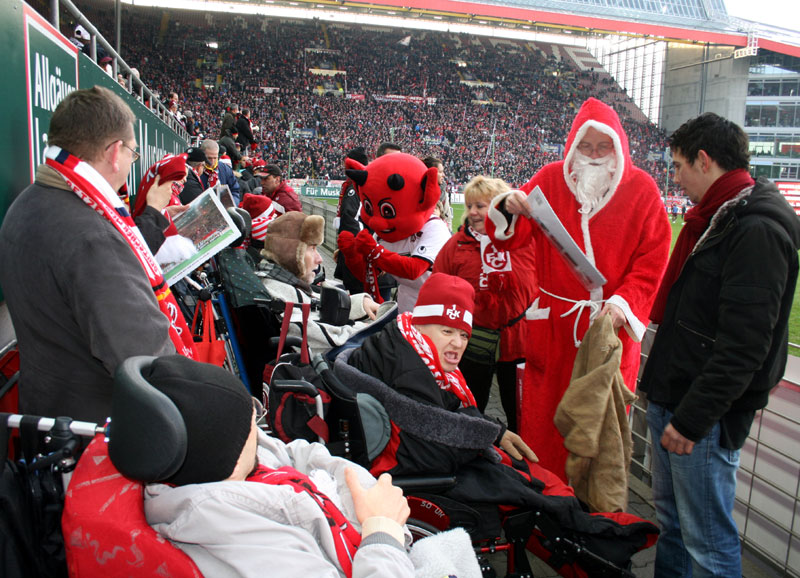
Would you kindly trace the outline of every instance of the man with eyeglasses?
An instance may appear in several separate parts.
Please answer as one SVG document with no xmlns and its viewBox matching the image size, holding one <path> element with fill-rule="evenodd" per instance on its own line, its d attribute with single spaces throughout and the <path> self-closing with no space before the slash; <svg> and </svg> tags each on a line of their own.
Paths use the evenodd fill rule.
<svg viewBox="0 0 800 578">
<path fill-rule="evenodd" d="M 101 422 L 110 414 L 112 377 L 119 362 L 133 355 L 193 354 L 191 335 L 140 232 L 116 193 L 126 181 L 132 165 L 139 156 L 133 125 L 136 117 L 118 95 L 102 87 L 70 92 L 54 111 L 49 127 L 45 163 L 37 168 L 34 183 L 21 192 L 9 209 L 0 230 L 0 284 L 10 312 L 19 346 L 21 365 L 19 404 L 20 412 L 53 417 L 63 415 L 86 421 Z"/>
<path fill-rule="evenodd" d="M 666 264 L 670 243 L 670 231 L 657 186 L 651 176 L 632 164 L 627 137 L 615 110 L 591 97 L 581 107 L 574 121 L 566 143 L 563 160 L 546 165 L 519 191 L 512 191 L 495 198 L 487 218 L 486 229 L 498 246 L 509 249 L 533 242 L 536 248 L 536 271 L 541 293 L 527 313 L 530 336 L 520 410 L 519 434 L 539 456 L 541 464 L 567 480 L 565 469 L 567 454 L 562 437 L 553 422 L 555 411 L 570 381 L 578 347 L 591 322 L 600 316 L 609 315 L 622 343 L 621 373 L 627 388 L 635 389 L 639 365 L 640 343 L 649 321 L 648 317 L 654 296 Z M 536 186 L 540 188 L 568 233 L 607 281 L 602 287 L 589 290 L 578 280 L 567 261 L 530 217 L 527 196 Z"/>
</svg>

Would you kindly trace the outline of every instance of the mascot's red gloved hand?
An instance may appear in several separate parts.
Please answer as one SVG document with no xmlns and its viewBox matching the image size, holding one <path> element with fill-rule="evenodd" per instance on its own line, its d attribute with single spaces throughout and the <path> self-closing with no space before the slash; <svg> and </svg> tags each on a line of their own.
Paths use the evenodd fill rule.
<svg viewBox="0 0 800 578">
<path fill-rule="evenodd" d="M 430 262 L 418 257 L 402 256 L 385 248 L 377 243 L 367 230 L 361 230 L 355 239 L 358 251 L 368 261 L 374 264 L 382 271 L 406 279 L 417 279 L 431 267 Z"/>
<path fill-rule="evenodd" d="M 339 252 L 345 257 L 346 265 L 353 275 L 363 282 L 366 277 L 366 264 L 363 256 L 358 251 L 356 245 L 356 238 L 350 231 L 342 231 L 337 238 L 337 244 Z"/>
<path fill-rule="evenodd" d="M 371 233 L 368 230 L 362 229 L 355 238 L 355 243 L 358 253 L 365 258 L 369 258 L 370 254 L 378 248 L 378 244 Z"/>
</svg>

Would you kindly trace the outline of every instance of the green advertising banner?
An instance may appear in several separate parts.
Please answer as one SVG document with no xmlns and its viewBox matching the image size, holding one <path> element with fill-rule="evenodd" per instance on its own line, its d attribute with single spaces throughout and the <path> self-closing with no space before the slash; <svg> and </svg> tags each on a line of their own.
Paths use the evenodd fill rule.
<svg viewBox="0 0 800 578">
<path fill-rule="evenodd" d="M 95 63 L 78 49 L 35 10 L 20 0 L 3 0 L 0 4 L 0 46 L 4 55 L 3 81 L 0 85 L 0 134 L 9 135 L 0 145 L 0 153 L 5 161 L 0 164 L 0 223 L 14 197 L 33 181 L 36 167 L 43 162 L 50 119 L 54 110 L 64 97 L 77 88 L 87 88 L 97 85 L 110 89 L 122 97 L 136 115 L 135 133 L 142 157 L 133 167 L 127 183 L 130 193 L 134 195 L 144 171 L 166 154 L 184 152 L 186 142 Z"/>
<path fill-rule="evenodd" d="M 136 117 L 135 132 L 142 157 L 132 168 L 127 184 L 130 194 L 134 195 L 144 171 L 166 154 L 183 152 L 187 143 L 156 115 L 77 48 L 36 11 L 20 0 L 0 0 L 0 51 L 3 55 L 3 77 L 0 83 L 0 134 L 4 137 L 0 142 L 0 151 L 3 161 L 0 165 L 0 224 L 12 200 L 33 181 L 36 168 L 43 160 L 50 120 L 53 112 L 66 95 L 77 88 L 88 88 L 98 85 L 114 90 L 130 106 Z"/>
<path fill-rule="evenodd" d="M 51 115 L 63 98 L 78 87 L 78 48 L 61 35 L 43 18 L 27 5 L 23 5 L 26 60 L 26 71 L 27 114 L 29 134 L 29 157 L 28 162 L 30 183 L 34 178 L 36 165 L 44 163 L 44 151 L 47 146 L 47 131 Z"/>
<path fill-rule="evenodd" d="M 312 186 L 304 185 L 300 187 L 300 191 L 303 196 L 318 198 L 334 198 L 338 199 L 341 190 L 341 186 Z"/>
</svg>

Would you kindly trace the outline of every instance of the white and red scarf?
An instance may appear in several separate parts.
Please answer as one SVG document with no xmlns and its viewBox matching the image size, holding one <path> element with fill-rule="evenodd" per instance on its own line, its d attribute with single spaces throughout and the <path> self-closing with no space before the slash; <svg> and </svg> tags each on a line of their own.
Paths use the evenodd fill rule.
<svg viewBox="0 0 800 578">
<path fill-rule="evenodd" d="M 161 311 L 170 322 L 169 334 L 177 352 L 189 358 L 195 358 L 195 352 L 193 338 L 173 296 L 163 277 L 161 270 L 144 241 L 130 214 L 106 180 L 90 165 L 59 147 L 51 146 L 45 150 L 46 164 L 58 172 L 79 198 L 114 225 L 128 244 L 147 275 Z"/>
<path fill-rule="evenodd" d="M 407 312 L 399 315 L 397 319 L 398 327 L 401 333 L 406 340 L 414 349 L 432 373 L 435 380 L 440 389 L 451 392 L 459 398 L 462 407 L 473 407 L 477 405 L 473 395 L 459 369 L 446 373 L 441 366 L 435 346 L 429 338 L 421 333 L 412 323 L 412 312 Z"/>
<path fill-rule="evenodd" d="M 379 278 L 381 271 L 377 264 L 377 260 L 385 253 L 385 248 L 379 244 L 365 257 L 365 279 L 364 283 L 366 288 L 376 303 L 383 303 L 383 299 L 380 293 L 379 282 Z"/>
<path fill-rule="evenodd" d="M 207 176 L 207 188 L 212 188 L 216 186 L 219 180 L 218 169 L 219 160 L 213 167 L 209 167 L 207 164 L 203 164 L 204 172 Z"/>
</svg>

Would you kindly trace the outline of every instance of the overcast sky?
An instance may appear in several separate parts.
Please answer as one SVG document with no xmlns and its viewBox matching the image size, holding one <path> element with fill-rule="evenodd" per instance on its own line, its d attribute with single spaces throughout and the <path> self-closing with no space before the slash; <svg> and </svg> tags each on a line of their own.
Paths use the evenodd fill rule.
<svg viewBox="0 0 800 578">
<path fill-rule="evenodd" d="M 724 0 L 729 15 L 795 30 L 800 30 L 800 1 L 796 0 Z"/>
</svg>

